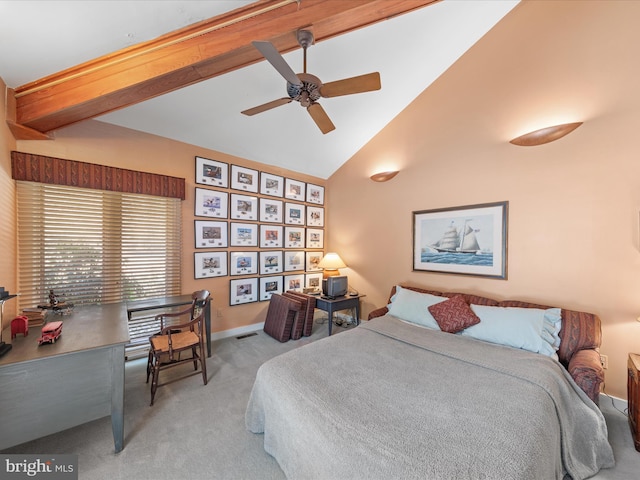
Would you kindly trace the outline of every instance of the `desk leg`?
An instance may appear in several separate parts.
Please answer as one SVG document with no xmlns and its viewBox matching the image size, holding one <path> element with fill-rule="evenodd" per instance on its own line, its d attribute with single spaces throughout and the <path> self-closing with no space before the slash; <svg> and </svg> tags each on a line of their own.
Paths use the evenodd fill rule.
<svg viewBox="0 0 640 480">
<path fill-rule="evenodd" d="M 111 349 L 112 379 L 111 418 L 115 450 L 116 454 L 124 449 L 124 391 L 125 369 L 125 353 L 124 346 L 118 346 Z"/>
<path fill-rule="evenodd" d="M 207 357 L 211 357 L 211 303 L 209 303 L 205 312 L 205 323 L 206 339 L 207 353 Z"/>
<path fill-rule="evenodd" d="M 328 319 L 328 334 L 330 337 L 332 333 L 333 313 L 333 307 L 330 303 L 327 311 Z"/>
<path fill-rule="evenodd" d="M 358 298 L 356 305 L 355 306 L 355 311 L 356 317 L 355 322 L 357 327 L 360 323 L 360 302 Z"/>
</svg>

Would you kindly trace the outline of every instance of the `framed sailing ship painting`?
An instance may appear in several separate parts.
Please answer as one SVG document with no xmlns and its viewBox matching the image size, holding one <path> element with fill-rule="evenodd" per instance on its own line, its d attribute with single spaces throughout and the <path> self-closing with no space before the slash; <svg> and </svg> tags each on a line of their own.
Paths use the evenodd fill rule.
<svg viewBox="0 0 640 480">
<path fill-rule="evenodd" d="M 502 202 L 418 211 L 413 211 L 413 270 L 490 277 L 501 279 L 507 279 L 507 230 L 508 202 Z"/>
</svg>

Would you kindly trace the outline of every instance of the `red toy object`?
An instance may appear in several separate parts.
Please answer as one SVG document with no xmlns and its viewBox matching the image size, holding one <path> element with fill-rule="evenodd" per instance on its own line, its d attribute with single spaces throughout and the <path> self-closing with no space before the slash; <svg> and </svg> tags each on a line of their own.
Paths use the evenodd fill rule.
<svg viewBox="0 0 640 480">
<path fill-rule="evenodd" d="M 11 339 L 14 339 L 18 333 L 22 333 L 24 337 L 28 336 L 28 318 L 25 316 L 17 316 L 12 320 L 11 325 Z"/>
<path fill-rule="evenodd" d="M 61 334 L 62 330 L 63 322 L 61 321 L 47 323 L 42 329 L 42 336 L 37 340 L 40 345 L 44 343 L 55 343 Z"/>
</svg>

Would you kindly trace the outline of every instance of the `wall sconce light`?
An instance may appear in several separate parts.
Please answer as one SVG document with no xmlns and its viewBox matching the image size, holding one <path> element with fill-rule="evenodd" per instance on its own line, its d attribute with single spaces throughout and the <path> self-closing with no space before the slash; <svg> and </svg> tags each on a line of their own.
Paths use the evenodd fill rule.
<svg viewBox="0 0 640 480">
<path fill-rule="evenodd" d="M 330 276 L 336 276 L 340 274 L 338 269 L 342 268 L 346 268 L 347 266 L 343 261 L 338 254 L 334 252 L 330 252 L 325 255 L 318 264 L 318 267 L 323 268 L 323 278 L 326 278 Z"/>
<path fill-rule="evenodd" d="M 584 122 L 576 122 L 574 123 L 570 123 L 543 128 L 523 135 L 513 139 L 509 143 L 520 146 L 537 146 L 557 140 L 567 135 L 580 126 Z"/>
<path fill-rule="evenodd" d="M 387 172 L 383 172 L 377 173 L 371 176 L 370 179 L 376 182 L 385 182 L 392 179 L 393 178 L 400 172 L 396 171 L 385 171 Z"/>
</svg>

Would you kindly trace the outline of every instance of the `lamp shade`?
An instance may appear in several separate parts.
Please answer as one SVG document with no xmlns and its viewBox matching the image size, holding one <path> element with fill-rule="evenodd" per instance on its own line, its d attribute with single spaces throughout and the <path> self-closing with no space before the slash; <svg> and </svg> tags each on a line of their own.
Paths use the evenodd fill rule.
<svg viewBox="0 0 640 480">
<path fill-rule="evenodd" d="M 326 270 L 336 270 L 340 268 L 346 268 L 346 265 L 337 253 L 331 252 L 325 255 L 318 264 L 318 267 L 322 268 Z"/>
<path fill-rule="evenodd" d="M 336 276 L 340 274 L 338 270 L 340 268 L 346 268 L 346 265 L 337 253 L 331 252 L 325 255 L 318 264 L 318 268 L 319 267 L 323 269 L 323 279 L 331 276 Z"/>
</svg>

